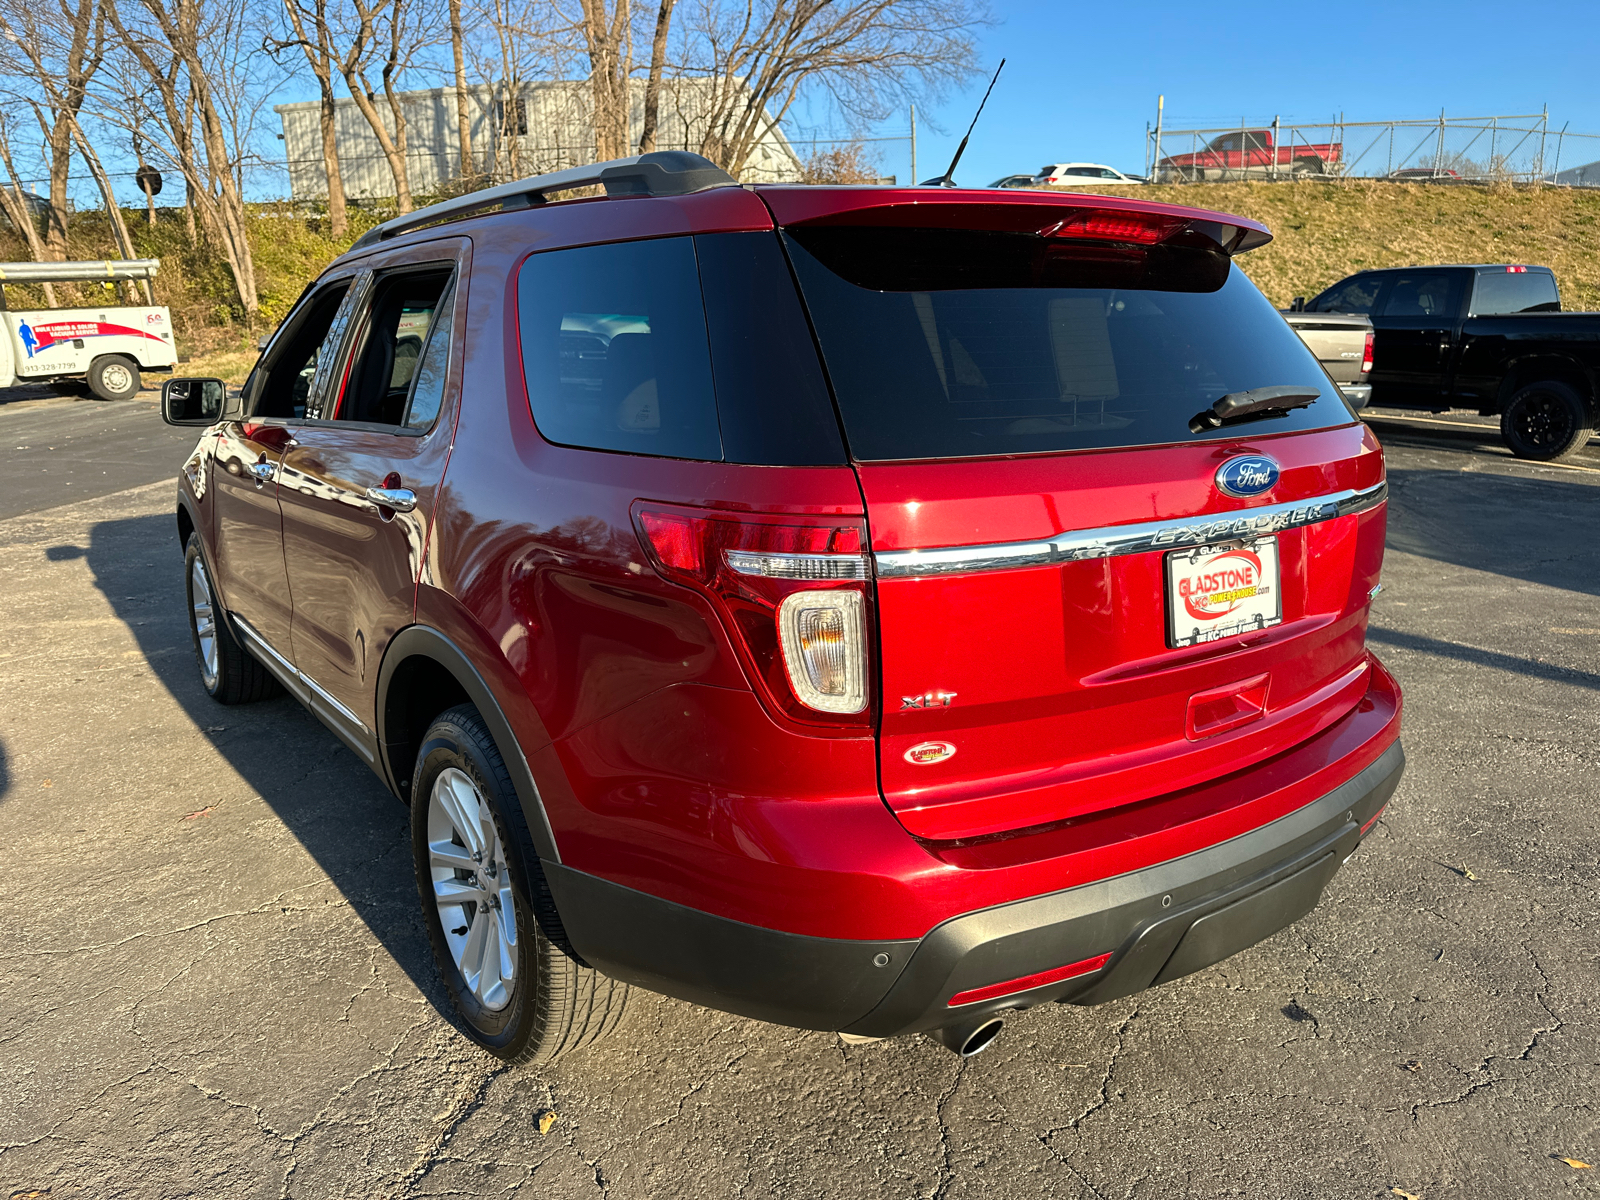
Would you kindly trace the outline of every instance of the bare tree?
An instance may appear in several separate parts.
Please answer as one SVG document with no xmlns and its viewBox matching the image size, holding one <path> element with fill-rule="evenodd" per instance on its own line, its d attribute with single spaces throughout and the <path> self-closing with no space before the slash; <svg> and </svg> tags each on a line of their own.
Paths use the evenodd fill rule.
<svg viewBox="0 0 1600 1200">
<path fill-rule="evenodd" d="M 450 35 L 454 76 L 458 140 L 459 175 L 464 180 L 471 180 L 479 174 L 476 158 L 473 152 L 471 119 L 466 74 L 462 0 L 448 0 Z"/>
<path fill-rule="evenodd" d="M 653 39 L 644 100 L 642 127 L 639 149 L 640 154 L 655 151 L 658 120 L 661 77 L 664 69 L 670 24 L 675 0 L 660 0 L 656 24 Z"/>
<path fill-rule="evenodd" d="M 252 321 L 258 309 L 255 264 L 250 239 L 250 221 L 243 197 L 243 152 L 253 108 L 247 77 L 250 55 L 240 9 L 222 5 L 206 10 L 207 0 L 127 0 L 125 9 L 115 0 L 106 0 L 108 17 L 130 57 L 130 103 L 138 103 L 151 91 L 157 102 L 150 115 L 171 141 L 161 152 L 183 175 L 207 236 L 222 253 L 231 272 L 242 307 Z M 139 114 L 146 129 L 151 122 Z"/>
<path fill-rule="evenodd" d="M 862 120 L 881 119 L 918 88 L 936 93 L 975 71 L 974 31 L 988 19 L 983 0 L 748 0 L 743 4 L 698 0 L 689 37 L 692 54 L 700 59 L 689 70 L 712 80 L 705 103 L 702 153 L 737 176 L 758 144 L 784 118 L 805 89 L 821 88 L 847 117 Z"/>
<path fill-rule="evenodd" d="M 46 249 L 39 232 L 34 211 L 29 204 L 12 157 L 9 140 L 9 133 L 4 114 L 0 111 L 0 156 L 10 181 L 9 190 L 0 186 L 0 210 L 11 224 L 23 235 L 34 261 L 47 261 Z M 50 307 L 56 307 L 57 301 L 54 286 L 46 281 L 43 285 L 46 302 Z"/>
<path fill-rule="evenodd" d="M 41 130 L 50 191 L 44 234 L 46 258 L 64 260 L 67 250 L 68 191 L 74 145 L 73 128 L 93 78 L 104 63 L 107 50 L 105 10 L 101 0 L 53 0 L 37 5 L 26 0 L 0 0 L 0 34 L 4 34 L 8 77 L 15 82 L 9 92 L 32 107 Z"/>
<path fill-rule="evenodd" d="M 624 156 L 629 148 L 629 83 L 633 70 L 632 9 L 630 0 L 610 0 L 612 7 L 608 8 L 608 0 L 579 0 L 581 11 L 579 26 L 589 60 L 596 159 L 603 161 Z"/>
<path fill-rule="evenodd" d="M 408 122 L 397 88 L 400 77 L 413 66 L 415 58 L 433 42 L 432 11 L 420 0 L 350 0 L 354 18 L 339 67 L 355 104 L 369 124 L 392 173 L 398 209 L 403 214 L 413 210 L 407 153 Z M 377 65 L 386 102 L 388 121 L 376 105 L 376 93 L 367 76 Z"/>
<path fill-rule="evenodd" d="M 293 35 L 292 39 L 271 40 L 267 43 L 269 50 L 278 51 L 296 44 L 301 48 L 319 87 L 319 123 L 328 194 L 329 231 L 336 239 L 345 236 L 348 228 L 347 203 L 338 151 L 336 118 L 337 114 L 333 77 L 336 67 L 335 36 L 328 9 L 328 0 L 283 0 Z"/>
</svg>

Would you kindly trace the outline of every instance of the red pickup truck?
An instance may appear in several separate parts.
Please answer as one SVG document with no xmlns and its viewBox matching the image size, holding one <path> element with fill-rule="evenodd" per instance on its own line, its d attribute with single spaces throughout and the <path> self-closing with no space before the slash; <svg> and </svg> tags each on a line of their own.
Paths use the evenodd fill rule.
<svg viewBox="0 0 1600 1200">
<path fill-rule="evenodd" d="M 1323 174 L 1342 160 L 1342 143 L 1314 144 L 1292 141 L 1287 145 L 1277 145 L 1271 129 L 1229 131 L 1211 139 L 1203 149 L 1189 153 L 1173 155 L 1160 159 L 1155 174 L 1157 182 L 1174 182 L 1312 175 Z"/>
</svg>

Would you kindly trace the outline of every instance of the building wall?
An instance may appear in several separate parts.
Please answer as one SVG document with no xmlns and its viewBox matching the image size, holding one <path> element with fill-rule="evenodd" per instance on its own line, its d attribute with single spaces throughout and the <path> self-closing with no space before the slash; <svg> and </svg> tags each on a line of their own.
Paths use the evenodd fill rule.
<svg viewBox="0 0 1600 1200">
<path fill-rule="evenodd" d="M 521 178 L 595 160 L 587 81 L 546 81 L 521 86 L 521 110 L 503 118 L 505 99 L 502 89 L 476 86 L 468 92 L 474 160 L 481 172 L 498 179 Z M 408 174 L 413 195 L 422 197 L 439 191 L 461 174 L 455 89 L 442 88 L 402 93 L 399 98 L 406 118 Z M 394 178 L 374 132 L 351 99 L 336 100 L 335 124 L 341 174 L 348 198 L 379 199 L 395 196 Z M 296 200 L 326 199 L 327 181 L 321 152 L 320 105 L 315 101 L 275 106 L 282 122 L 292 197 Z M 658 120 L 657 149 L 699 149 L 705 129 L 704 101 L 709 97 L 711 81 L 700 79 L 663 80 Z M 802 164 L 777 125 L 769 125 L 742 175 L 746 182 L 789 182 L 800 178 Z M 643 128 L 644 80 L 634 80 L 631 87 L 630 140 L 635 146 Z M 379 95 L 374 101 L 392 135 L 393 125 L 386 99 Z"/>
</svg>

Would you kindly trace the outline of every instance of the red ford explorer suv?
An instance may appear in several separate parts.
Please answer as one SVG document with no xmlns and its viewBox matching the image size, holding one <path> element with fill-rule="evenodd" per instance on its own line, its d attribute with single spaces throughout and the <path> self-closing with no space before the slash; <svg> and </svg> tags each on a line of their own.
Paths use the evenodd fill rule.
<svg viewBox="0 0 1600 1200">
<path fill-rule="evenodd" d="M 1202 969 L 1302 917 L 1378 818 L 1402 774 L 1399 689 L 1364 643 L 1385 545 L 1383 453 L 1298 337 L 1230 259 L 1270 238 L 1242 218 L 1121 198 L 925 188 L 743 187 L 701 157 L 669 151 L 512 183 L 396 218 L 367 234 L 308 288 L 235 398 L 216 380 L 174 380 L 163 395 L 169 421 L 207 427 L 180 477 L 177 514 L 200 677 L 217 701 L 239 704 L 287 688 L 410 804 L 417 883 L 439 967 L 474 1038 L 506 1059 L 547 1060 L 610 1029 L 633 985 L 771 1022 L 871 1039 L 926 1031 L 962 1054 L 988 1044 L 1006 1011 L 1052 1001 L 1095 1005 Z"/>
</svg>

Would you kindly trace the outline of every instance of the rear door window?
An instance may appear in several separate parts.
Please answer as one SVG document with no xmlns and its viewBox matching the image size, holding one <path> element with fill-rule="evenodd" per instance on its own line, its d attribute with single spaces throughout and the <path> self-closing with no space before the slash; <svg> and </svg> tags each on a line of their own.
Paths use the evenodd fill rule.
<svg viewBox="0 0 1600 1200">
<path fill-rule="evenodd" d="M 1371 315 L 1383 278 L 1379 275 L 1358 275 L 1336 285 L 1320 295 L 1307 307 L 1307 311 L 1349 313 Z"/>
<path fill-rule="evenodd" d="M 1383 303 L 1381 316 L 1388 318 L 1430 318 L 1442 320 L 1452 320 L 1458 311 L 1459 297 L 1456 272 L 1405 272 L 1392 275 L 1390 288 Z"/>
<path fill-rule="evenodd" d="M 1560 300 L 1554 276 L 1541 272 L 1512 272 L 1497 268 L 1477 274 L 1472 306 L 1473 315 L 1497 315 L 1560 311 Z"/>
<path fill-rule="evenodd" d="M 851 454 L 864 460 L 964 457 L 1160 444 L 1317 428 L 1353 419 L 1316 359 L 1250 281 L 1218 251 L 1200 248 L 1073 245 L 1035 235 L 932 229 L 793 227 L 786 236 L 843 419 Z M 1189 421 L 1225 394 L 1273 385 L 1301 386 L 1319 397 L 1310 407 L 1220 430 L 1193 433 Z"/>
</svg>

